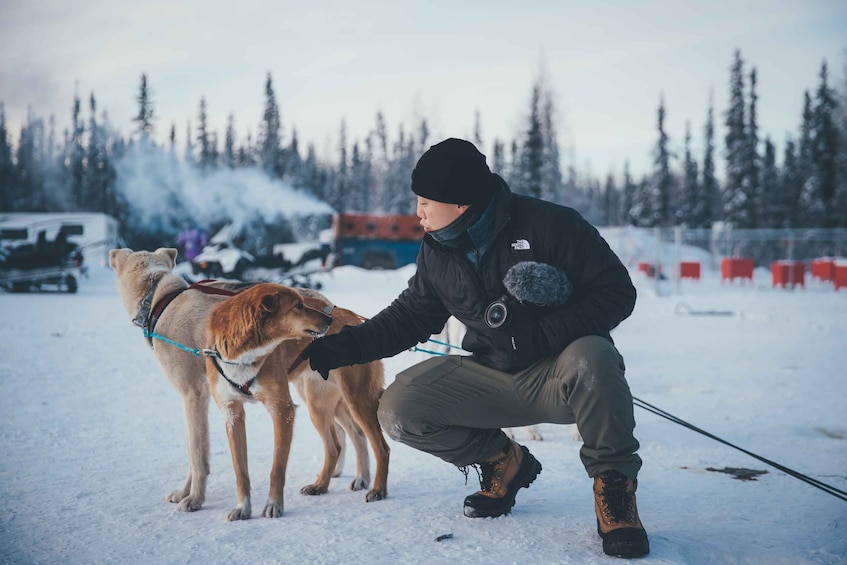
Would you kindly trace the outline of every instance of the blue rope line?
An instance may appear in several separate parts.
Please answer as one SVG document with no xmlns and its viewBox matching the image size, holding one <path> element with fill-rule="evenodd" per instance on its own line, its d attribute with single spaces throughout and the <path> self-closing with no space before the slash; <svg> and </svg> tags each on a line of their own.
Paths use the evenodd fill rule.
<svg viewBox="0 0 847 565">
<path fill-rule="evenodd" d="M 420 352 L 439 356 L 444 356 L 448 355 L 447 353 L 439 352 L 434 351 L 421 348 L 417 346 L 412 347 L 412 351 Z"/>
<path fill-rule="evenodd" d="M 144 328 L 144 338 L 155 338 L 175 346 L 183 350 L 192 354 L 197 357 L 201 356 L 203 350 L 199 349 L 190 348 L 184 345 L 169 339 L 161 335 L 154 332 L 150 332 L 147 328 Z"/>
<path fill-rule="evenodd" d="M 416 352 L 420 352 L 440 356 L 447 356 L 449 353 L 439 352 L 421 348 L 415 345 L 411 350 Z M 427 341 L 437 344 L 460 350 L 465 351 L 462 347 L 458 346 L 445 342 L 437 340 L 431 338 Z"/>
<path fill-rule="evenodd" d="M 448 347 L 457 349 L 464 350 L 462 347 L 458 346 L 445 342 L 440 341 L 433 339 L 429 338 L 428 341 L 436 344 L 443 345 Z"/>
</svg>

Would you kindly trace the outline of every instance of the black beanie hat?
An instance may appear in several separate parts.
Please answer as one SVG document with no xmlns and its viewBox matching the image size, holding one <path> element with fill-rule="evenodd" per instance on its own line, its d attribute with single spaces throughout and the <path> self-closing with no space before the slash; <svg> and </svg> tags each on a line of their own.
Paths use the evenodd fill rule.
<svg viewBox="0 0 847 565">
<path fill-rule="evenodd" d="M 430 147 L 420 158 L 412 174 L 412 190 L 416 195 L 439 202 L 462 205 L 482 204 L 488 202 L 494 190 L 494 178 L 487 165 L 485 156 L 470 142 L 454 138 L 450 138 Z"/>
</svg>

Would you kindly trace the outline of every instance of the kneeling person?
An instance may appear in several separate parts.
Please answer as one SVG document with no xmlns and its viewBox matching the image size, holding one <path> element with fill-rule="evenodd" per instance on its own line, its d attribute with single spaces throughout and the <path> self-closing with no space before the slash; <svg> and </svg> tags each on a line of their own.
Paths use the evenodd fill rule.
<svg viewBox="0 0 847 565">
<path fill-rule="evenodd" d="M 420 158 L 412 174 L 412 190 L 417 197 L 417 214 L 426 233 L 417 258 L 417 270 L 407 289 L 378 315 L 361 325 L 314 341 L 305 352 L 313 369 L 327 375 L 331 369 L 395 355 L 439 332 L 451 314 L 468 327 L 462 346 L 474 355 L 434 357 L 399 373 L 380 400 L 379 417 L 384 430 L 393 439 L 436 456 L 463 469 L 477 468 L 481 489 L 464 500 L 464 514 L 469 517 L 495 517 L 511 512 L 518 489 L 529 487 L 543 467 L 526 448 L 509 439 L 501 428 L 543 423 L 576 423 L 584 441 L 579 456 L 593 480 L 598 529 L 606 554 L 635 558 L 649 553 L 649 543 L 636 509 L 635 493 L 641 461 L 636 452 L 632 398 L 624 374 L 624 362 L 608 333 L 632 313 L 637 295 L 626 269 L 597 231 L 573 209 L 513 193 L 502 178 L 490 172 L 483 155 L 469 142 L 451 138 L 431 147 Z"/>
</svg>

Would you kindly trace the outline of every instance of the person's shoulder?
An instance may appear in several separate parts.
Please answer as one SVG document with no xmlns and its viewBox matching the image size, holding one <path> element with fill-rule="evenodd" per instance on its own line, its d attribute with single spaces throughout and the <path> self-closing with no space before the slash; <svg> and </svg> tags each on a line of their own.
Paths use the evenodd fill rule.
<svg viewBox="0 0 847 565">
<path fill-rule="evenodd" d="M 570 223 L 580 223 L 585 220 L 580 213 L 572 207 L 525 195 L 513 195 L 512 200 L 513 211 L 520 212 L 522 216 L 535 220 L 541 220 L 549 218 Z"/>
</svg>

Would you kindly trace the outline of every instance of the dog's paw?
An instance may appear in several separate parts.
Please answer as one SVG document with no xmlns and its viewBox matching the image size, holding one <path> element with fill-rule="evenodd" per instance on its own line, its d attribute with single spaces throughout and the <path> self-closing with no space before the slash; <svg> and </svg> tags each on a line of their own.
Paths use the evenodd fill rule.
<svg viewBox="0 0 847 565">
<path fill-rule="evenodd" d="M 366 502 L 371 502 L 378 501 L 382 500 L 387 497 L 387 492 L 375 489 L 369 491 L 366 497 Z"/>
<path fill-rule="evenodd" d="M 204 500 L 202 497 L 194 496 L 189 495 L 181 499 L 178 504 L 177 510 L 181 512 L 193 512 L 199 510 L 202 506 Z"/>
<path fill-rule="evenodd" d="M 351 482 L 350 489 L 356 491 L 363 490 L 369 487 L 369 477 L 357 477 Z"/>
<path fill-rule="evenodd" d="M 312 496 L 326 494 L 328 491 L 328 487 L 317 484 L 304 485 L 300 490 L 301 494 Z"/>
<path fill-rule="evenodd" d="M 245 520 L 250 519 L 252 512 L 252 508 L 250 496 L 248 495 L 242 499 L 234 509 L 228 514 L 227 519 L 228 521 Z"/>
<path fill-rule="evenodd" d="M 245 508 L 239 506 L 235 508 L 228 514 L 227 519 L 229 521 L 246 520 L 251 517 L 251 509 L 249 506 Z"/>
<path fill-rule="evenodd" d="M 179 503 L 188 495 L 189 491 L 184 489 L 179 489 L 168 493 L 165 497 L 165 501 L 172 503 Z"/>
<path fill-rule="evenodd" d="M 277 518 L 283 515 L 283 502 L 276 502 L 268 501 L 262 513 L 263 517 L 270 518 Z"/>
</svg>

